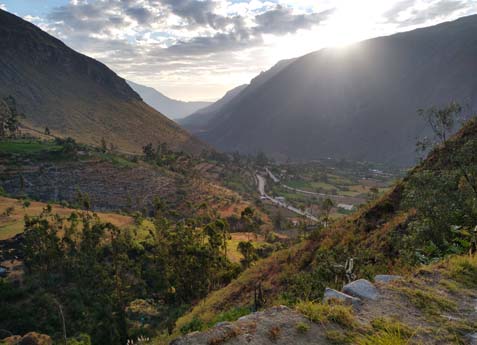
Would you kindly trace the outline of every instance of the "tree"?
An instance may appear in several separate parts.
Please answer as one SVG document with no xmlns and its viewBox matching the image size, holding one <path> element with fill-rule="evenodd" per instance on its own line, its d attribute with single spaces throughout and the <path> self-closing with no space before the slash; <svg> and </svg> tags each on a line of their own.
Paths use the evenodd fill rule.
<svg viewBox="0 0 477 345">
<path fill-rule="evenodd" d="M 152 143 L 149 143 L 143 147 L 143 153 L 147 161 L 148 160 L 154 160 L 156 155 L 156 154 L 153 147 Z"/>
<path fill-rule="evenodd" d="M 44 134 L 48 136 L 52 135 L 51 134 L 49 127 L 45 127 Z"/>
<path fill-rule="evenodd" d="M 425 152 L 431 147 L 437 144 L 443 144 L 452 132 L 458 120 L 462 118 L 462 108 L 457 102 L 451 102 L 450 104 L 442 108 L 432 107 L 426 110 L 422 109 L 418 109 L 418 115 L 424 119 L 432 130 L 433 135 L 433 139 L 425 138 L 417 143 L 418 150 Z"/>
<path fill-rule="evenodd" d="M 257 256 L 256 251 L 251 241 L 241 241 L 238 245 L 237 247 L 238 251 L 242 254 L 243 258 L 241 261 L 244 266 L 244 267 L 249 268 L 252 262 L 256 260 L 257 260 Z"/>
<path fill-rule="evenodd" d="M 329 222 L 329 219 L 331 211 L 334 206 L 334 202 L 331 199 L 327 198 L 322 202 L 321 209 L 323 210 L 324 214 L 323 221 L 324 219 L 324 226 L 327 227 Z"/>
<path fill-rule="evenodd" d="M 15 100 L 11 95 L 0 100 L 0 137 L 6 136 L 7 131 L 10 136 L 14 137 L 18 131 L 19 125 L 19 117 L 20 115 L 17 110 L 17 105 Z"/>
<path fill-rule="evenodd" d="M 277 212 L 274 216 L 273 219 L 273 224 L 275 228 L 275 229 L 280 230 L 282 229 L 282 226 L 285 219 L 284 218 L 282 213 L 280 209 L 279 208 Z"/>
</svg>

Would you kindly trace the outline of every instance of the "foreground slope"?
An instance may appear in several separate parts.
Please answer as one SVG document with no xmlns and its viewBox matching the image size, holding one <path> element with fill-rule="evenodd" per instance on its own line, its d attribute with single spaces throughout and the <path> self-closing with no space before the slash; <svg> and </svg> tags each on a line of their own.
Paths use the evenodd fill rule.
<svg viewBox="0 0 477 345">
<path fill-rule="evenodd" d="M 271 308 L 245 316 L 234 322 L 221 322 L 210 329 L 200 333 L 192 333 L 174 340 L 171 344 L 178 345 L 227 344 L 231 345 L 248 344 L 295 344 L 306 345 L 357 344 L 361 345 L 388 344 L 474 344 L 477 340 L 477 314 L 476 310 L 477 304 L 475 291 L 477 275 L 477 258 L 456 257 L 437 264 L 422 267 L 411 275 L 404 277 L 395 276 L 393 281 L 387 282 L 379 281 L 373 283 L 377 295 L 376 299 L 363 299 L 353 307 L 333 301 L 328 303 L 310 302 L 300 302 L 294 310 L 283 306 Z"/>
<path fill-rule="evenodd" d="M 53 135 L 70 136 L 84 143 L 99 144 L 102 138 L 123 150 L 137 152 L 147 143 L 167 142 L 172 148 L 199 152 L 204 146 L 173 122 L 144 103 L 125 81 L 101 63 L 74 51 L 58 40 L 44 32 L 37 27 L 5 11 L 0 10 L 0 96 L 14 96 L 21 111 L 28 115 L 22 122 L 41 131 L 48 127 Z"/>
<path fill-rule="evenodd" d="M 129 81 L 127 81 L 128 85 L 141 96 L 146 103 L 169 118 L 172 119 L 181 119 L 195 112 L 212 104 L 211 102 L 189 102 L 172 99 L 166 96 L 155 89 Z"/>
<path fill-rule="evenodd" d="M 392 191 L 348 217 L 317 233 L 312 234 L 309 239 L 287 250 L 278 252 L 247 270 L 236 280 L 223 289 L 212 293 L 177 322 L 177 331 L 195 319 L 201 319 L 206 323 L 222 312 L 235 308 L 250 306 L 253 302 L 258 283 L 262 286 L 266 307 L 286 302 L 292 304 L 302 299 L 321 299 L 326 286 L 340 289 L 345 278 L 344 265 L 348 259 L 353 258 L 355 262 L 354 275 L 358 278 L 370 279 L 376 274 L 383 274 L 407 272 L 419 262 L 419 252 L 423 249 L 417 244 L 416 228 L 412 225 L 418 215 L 415 210 L 405 203 L 406 196 L 417 191 L 411 181 L 422 172 L 425 176 L 430 173 L 443 174 L 450 169 L 462 169 L 466 163 L 475 168 L 475 155 L 468 156 L 470 162 L 454 161 L 455 153 L 468 148 L 474 151 L 477 143 L 477 120 L 473 119 L 446 144 L 435 149 L 425 161 L 411 171 L 403 181 L 398 183 Z M 477 269 L 474 262 L 458 264 L 459 279 L 463 280 L 465 285 L 472 281 Z M 451 225 L 447 232 L 455 231 L 456 219 L 448 219 Z M 458 247 L 449 242 L 450 252 L 458 252 Z M 465 193 L 460 180 L 456 194 Z M 447 293 L 459 293 L 458 289 L 452 291 L 452 284 L 448 284 Z M 432 270 L 424 272 L 429 278 L 436 278 Z M 447 208 L 454 207 L 449 199 L 449 204 L 443 204 Z M 411 293 L 414 287 L 408 286 L 406 292 Z M 464 242 L 469 240 L 464 237 L 455 240 Z M 456 207 L 457 211 L 467 205 L 461 204 Z M 425 241 L 425 245 L 432 246 L 431 241 Z M 435 257 L 427 260 L 436 261 Z M 452 265 L 451 271 L 457 269 Z"/>
<path fill-rule="evenodd" d="M 477 71 L 477 15 L 431 27 L 369 40 L 346 47 L 325 49 L 302 57 L 291 63 L 260 85 L 247 88 L 220 110 L 205 130 L 199 136 L 219 149 L 249 153 L 263 151 L 278 158 L 311 159 L 330 157 L 384 162 L 402 165 L 412 165 L 415 158 L 414 139 L 426 134 L 425 125 L 416 115 L 416 109 L 445 104 L 454 99 L 474 109 L 477 105 L 477 80 L 473 77 Z"/>
</svg>

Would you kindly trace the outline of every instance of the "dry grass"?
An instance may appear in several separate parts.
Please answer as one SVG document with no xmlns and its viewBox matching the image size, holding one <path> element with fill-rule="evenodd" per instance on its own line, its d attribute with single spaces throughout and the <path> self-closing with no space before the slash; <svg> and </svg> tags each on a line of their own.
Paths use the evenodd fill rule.
<svg viewBox="0 0 477 345">
<path fill-rule="evenodd" d="M 5 240 L 11 238 L 24 231 L 24 219 L 25 215 L 32 216 L 38 216 L 46 206 L 47 204 L 40 202 L 36 202 L 32 201 L 30 206 L 26 208 L 23 207 L 23 201 L 4 197 L 0 197 L 0 214 L 3 214 L 7 208 L 13 207 L 13 211 L 9 216 L 3 215 L 0 216 L 0 240 Z M 125 227 L 133 224 L 133 220 L 131 217 L 110 213 L 97 213 L 102 222 L 110 222 L 119 227 Z M 56 205 L 52 205 L 52 212 L 61 216 L 68 216 L 75 210 Z"/>
</svg>

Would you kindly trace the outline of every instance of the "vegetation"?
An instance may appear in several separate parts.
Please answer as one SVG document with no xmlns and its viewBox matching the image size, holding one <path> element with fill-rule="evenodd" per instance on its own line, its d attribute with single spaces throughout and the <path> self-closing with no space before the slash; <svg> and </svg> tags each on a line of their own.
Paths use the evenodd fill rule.
<svg viewBox="0 0 477 345">
<path fill-rule="evenodd" d="M 21 289 L 14 288 L 10 283 L 5 282 L 1 284 L 2 291 L 0 303 L 4 312 L 0 317 L 0 323 L 13 332 L 22 334 L 34 328 L 59 339 L 62 333 L 56 309 L 59 304 L 65 312 L 67 334 L 89 334 L 94 343 L 124 344 L 129 337 L 138 334 L 127 314 L 128 306 L 136 300 L 152 298 L 168 307 L 161 314 L 164 318 L 157 330 L 170 328 L 174 323 L 174 315 L 194 300 L 205 297 L 210 291 L 226 284 L 238 274 L 239 267 L 230 263 L 226 257 L 222 230 L 225 223 L 219 219 L 215 220 L 197 219 L 174 225 L 165 219 L 156 219 L 150 233 L 141 239 L 132 231 L 122 230 L 110 223 L 102 223 L 95 214 L 80 212 L 64 217 L 51 213 L 51 207 L 46 207 L 39 217 L 26 217 L 22 254 L 25 267 L 25 286 Z M 87 319 L 77 315 L 88 315 Z"/>
<path fill-rule="evenodd" d="M 351 328 L 355 327 L 355 321 L 351 306 L 346 306 L 338 304 L 325 304 L 309 302 L 301 302 L 296 305 L 296 309 L 304 315 L 314 322 L 319 323 L 333 322 L 347 328 Z"/>
</svg>

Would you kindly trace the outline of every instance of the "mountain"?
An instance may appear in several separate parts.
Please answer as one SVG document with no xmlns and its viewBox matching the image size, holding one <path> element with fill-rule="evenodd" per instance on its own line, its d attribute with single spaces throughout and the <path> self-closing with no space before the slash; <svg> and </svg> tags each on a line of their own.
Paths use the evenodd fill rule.
<svg viewBox="0 0 477 345">
<path fill-rule="evenodd" d="M 230 101 L 235 98 L 238 94 L 248 86 L 248 83 L 237 87 L 227 92 L 222 98 L 206 107 L 197 111 L 186 117 L 177 121 L 180 125 L 194 133 L 202 131 L 203 128 L 206 128 L 209 123 L 214 120 L 215 115 Z"/>
<path fill-rule="evenodd" d="M 212 102 L 185 102 L 169 98 L 155 89 L 129 81 L 127 81 L 130 87 L 140 95 L 147 104 L 171 119 L 181 119 L 199 110 L 212 104 Z"/>
<path fill-rule="evenodd" d="M 199 137 L 221 150 L 254 153 L 261 151 L 280 159 L 306 160 L 327 157 L 383 162 L 403 166 L 411 165 L 416 159 L 415 146 L 416 138 L 425 135 L 427 131 L 424 121 L 416 115 L 417 109 L 443 105 L 454 99 L 474 110 L 477 106 L 477 79 L 473 77 L 477 72 L 477 15 L 430 27 L 368 40 L 343 48 L 327 48 L 296 59 L 264 81 L 249 86 L 212 116 L 213 120 L 198 133 Z"/>
<path fill-rule="evenodd" d="M 225 96 L 210 106 L 200 110 L 178 122 L 193 134 L 199 135 L 212 127 L 218 126 L 218 124 L 227 120 L 230 109 L 234 109 L 235 106 L 239 104 L 242 99 L 251 93 L 295 60 L 293 59 L 288 59 L 279 62 L 269 70 L 261 73 L 250 82 L 250 84 L 241 85 L 227 92 Z"/>
<path fill-rule="evenodd" d="M 91 144 L 99 144 L 102 138 L 125 151 L 140 152 L 145 144 L 165 142 L 175 149 L 197 152 L 206 146 L 183 130 L 176 124 L 143 102 L 140 96 L 129 87 L 125 81 L 100 62 L 78 53 L 32 24 L 5 11 L 0 10 L 0 96 L 4 97 L 10 95 L 14 97 L 20 111 L 27 115 L 22 121 L 25 125 L 43 131 L 47 126 L 53 135 L 70 136 L 81 142 Z"/>
</svg>

